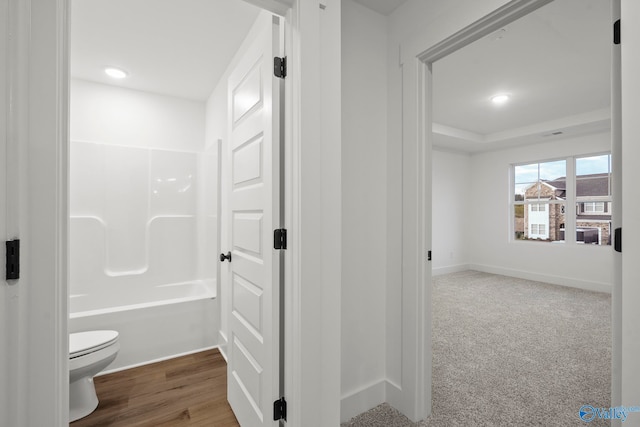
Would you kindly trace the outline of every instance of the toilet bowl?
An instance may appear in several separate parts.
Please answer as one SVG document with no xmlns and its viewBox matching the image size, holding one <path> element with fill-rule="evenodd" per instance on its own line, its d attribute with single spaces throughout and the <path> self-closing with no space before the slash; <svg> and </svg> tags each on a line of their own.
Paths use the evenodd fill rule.
<svg viewBox="0 0 640 427">
<path fill-rule="evenodd" d="M 98 407 L 98 400 L 93 381 L 93 377 L 108 366 L 115 359 L 120 347 L 118 340 L 118 332 L 109 330 L 98 330 L 85 332 L 73 333 L 69 335 L 69 375 L 70 379 L 69 394 L 69 423 L 91 414 Z"/>
</svg>

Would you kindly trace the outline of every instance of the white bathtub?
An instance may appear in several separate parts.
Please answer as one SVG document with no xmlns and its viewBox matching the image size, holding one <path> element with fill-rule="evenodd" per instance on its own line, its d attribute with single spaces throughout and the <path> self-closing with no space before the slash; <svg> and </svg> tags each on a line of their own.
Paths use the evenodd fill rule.
<svg viewBox="0 0 640 427">
<path fill-rule="evenodd" d="M 113 292 L 109 295 L 71 294 L 70 301 L 69 332 L 75 332 L 100 329 L 113 329 L 119 332 L 121 349 L 116 359 L 105 372 L 110 372 L 212 347 L 216 344 L 219 327 L 217 315 L 218 309 L 214 290 L 216 284 L 203 281 L 159 285 L 147 288 L 143 293 L 139 289 L 134 293 Z"/>
</svg>

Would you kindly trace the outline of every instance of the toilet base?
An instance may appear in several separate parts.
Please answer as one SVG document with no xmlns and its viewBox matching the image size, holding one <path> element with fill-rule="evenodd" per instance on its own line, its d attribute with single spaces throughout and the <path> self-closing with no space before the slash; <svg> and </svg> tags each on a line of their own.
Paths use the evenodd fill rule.
<svg viewBox="0 0 640 427">
<path fill-rule="evenodd" d="M 69 415 L 69 422 L 75 421 L 81 418 L 85 417 L 94 412 L 98 405 L 98 400 L 95 389 L 94 383 L 92 377 L 85 377 L 73 382 L 69 384 L 69 400 L 70 404 Z"/>
</svg>

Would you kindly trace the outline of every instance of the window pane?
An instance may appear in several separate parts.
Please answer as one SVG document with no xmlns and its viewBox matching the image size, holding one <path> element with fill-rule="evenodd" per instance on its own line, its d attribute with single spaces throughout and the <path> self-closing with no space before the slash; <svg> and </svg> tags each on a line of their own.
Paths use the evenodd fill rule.
<svg viewBox="0 0 640 427">
<path fill-rule="evenodd" d="M 538 181 L 538 162 L 533 164 L 515 166 L 515 184 L 532 183 Z"/>
<path fill-rule="evenodd" d="M 539 179 L 545 181 L 553 181 L 562 178 L 566 177 L 566 160 L 560 160 L 558 161 L 548 162 L 544 163 L 540 163 L 540 174 Z"/>
<path fill-rule="evenodd" d="M 566 160 L 564 160 L 515 166 L 514 169 L 515 186 L 514 191 L 516 201 L 541 198 L 548 199 L 564 198 L 566 194 Z"/>
<path fill-rule="evenodd" d="M 514 238 L 517 240 L 523 240 L 525 236 L 524 227 L 524 212 L 525 206 L 520 204 L 521 205 L 514 205 Z"/>
<path fill-rule="evenodd" d="M 604 155 L 578 158 L 576 160 L 576 175 L 580 176 L 583 175 L 610 173 L 610 157 L 609 153 Z"/>
<path fill-rule="evenodd" d="M 525 204 L 521 212 L 517 210 L 514 212 L 515 238 L 521 240 L 530 240 L 551 242 L 564 240 L 564 226 L 565 222 L 564 207 L 564 203 L 533 203 L 529 204 Z M 520 214 L 523 218 L 518 218 Z"/>
<path fill-rule="evenodd" d="M 576 159 L 576 194 L 577 198 L 610 196 L 610 155 L 604 155 L 580 158 Z"/>
<path fill-rule="evenodd" d="M 526 189 L 532 185 L 537 182 L 538 176 L 538 164 L 537 163 L 533 164 L 514 166 L 515 189 L 514 189 L 515 201 L 523 201 Z"/>
<path fill-rule="evenodd" d="M 611 230 L 611 201 L 586 201 L 577 203 L 576 216 L 576 241 L 580 244 L 603 245 L 611 245 L 611 240 L 610 236 Z"/>
</svg>

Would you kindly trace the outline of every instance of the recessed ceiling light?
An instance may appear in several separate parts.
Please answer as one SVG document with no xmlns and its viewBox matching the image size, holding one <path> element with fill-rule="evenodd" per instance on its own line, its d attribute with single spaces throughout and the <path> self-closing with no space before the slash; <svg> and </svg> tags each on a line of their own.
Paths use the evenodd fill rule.
<svg viewBox="0 0 640 427">
<path fill-rule="evenodd" d="M 504 94 L 500 94 L 498 95 L 492 96 L 491 99 L 492 103 L 497 104 L 495 105 L 500 105 L 505 103 L 510 99 L 509 95 Z"/>
<path fill-rule="evenodd" d="M 113 78 L 117 79 L 121 79 L 126 78 L 128 74 L 124 71 L 120 69 L 112 67 L 109 67 L 104 70 L 107 75 Z"/>
</svg>

